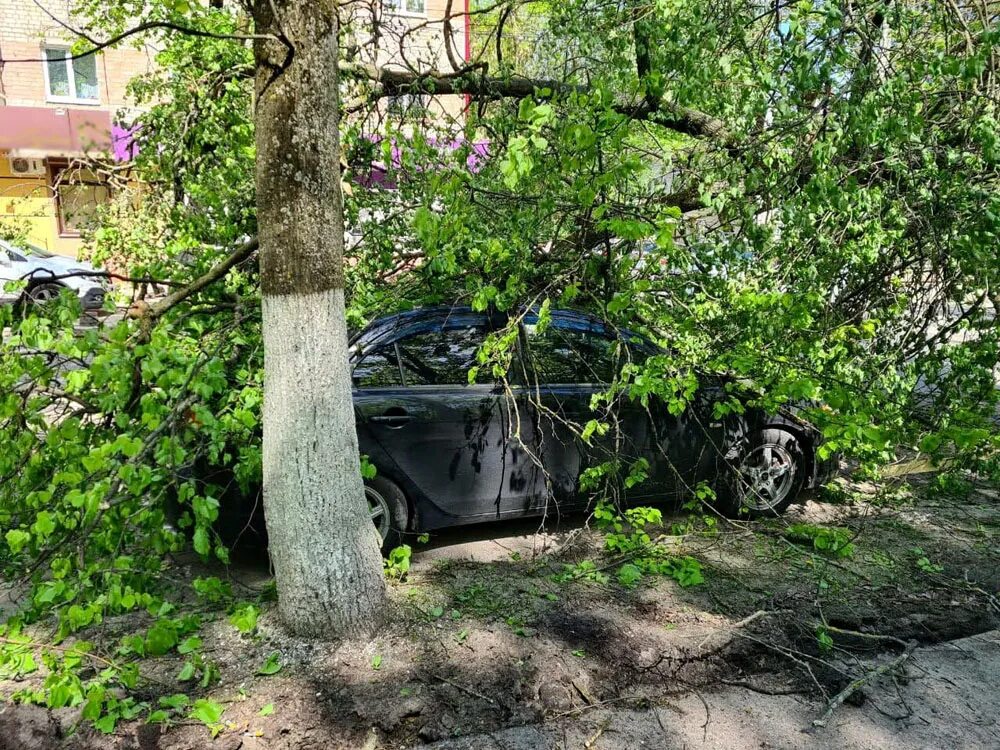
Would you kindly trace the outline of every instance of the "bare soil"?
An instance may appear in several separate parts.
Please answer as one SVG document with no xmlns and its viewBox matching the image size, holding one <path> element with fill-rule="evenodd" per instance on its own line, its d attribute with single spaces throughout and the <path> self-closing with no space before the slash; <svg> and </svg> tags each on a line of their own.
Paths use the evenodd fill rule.
<svg viewBox="0 0 1000 750">
<path fill-rule="evenodd" d="M 257 634 L 241 637 L 222 612 L 202 629 L 206 655 L 220 666 L 222 680 L 204 693 L 225 705 L 225 730 L 213 741 L 204 726 L 193 721 L 162 728 L 129 721 L 107 736 L 79 724 L 74 711 L 10 705 L 0 711 L 0 748 L 246 749 L 465 747 L 678 747 L 700 741 L 704 747 L 797 747 L 795 731 L 837 732 L 835 725 L 864 701 L 879 708 L 885 738 L 930 710 L 927 695 L 907 693 L 907 666 L 913 679 L 931 679 L 912 667 L 931 660 L 929 647 L 990 631 L 1000 626 L 1000 501 L 994 488 L 973 485 L 960 493 L 930 475 L 887 487 L 843 483 L 820 499 L 812 499 L 779 520 L 706 526 L 702 520 L 672 514 L 661 529 L 678 551 L 701 560 L 706 581 L 685 589 L 669 578 L 647 578 L 631 589 L 615 581 L 616 564 L 602 549 L 602 537 L 577 518 L 537 534 L 537 524 L 503 524 L 441 533 L 415 552 L 408 579 L 391 585 L 391 613 L 375 638 L 330 644 L 293 639 L 281 630 L 273 609 L 265 607 Z M 788 526 L 799 522 L 848 529 L 854 554 L 838 557 L 789 538 Z M 863 683 L 823 731 L 810 726 L 837 692 L 915 647 L 900 668 Z M 993 708 L 992 717 L 933 716 L 949 732 L 967 722 L 966 747 L 987 747 L 980 732 L 999 711 L 994 680 L 980 689 Z M 181 663 L 176 656 L 148 661 L 145 700 L 185 689 L 173 681 Z M 248 598 L 268 583 L 266 561 L 252 557 L 233 567 L 234 586 Z M 609 583 L 554 581 L 554 574 L 587 559 L 608 570 Z M 258 667 L 276 650 L 284 667 L 274 676 L 256 675 Z M 142 623 L 126 619 L 105 625 L 105 638 L 139 628 Z M 752 735 L 738 729 L 756 709 L 761 730 Z M 820 746 L 853 747 L 842 734 L 829 734 Z M 1000 647 L 985 635 L 984 654 L 992 647 L 1000 665 Z M 987 682 L 993 666 L 979 664 L 978 679 Z M 178 575 L 195 576 L 194 566 L 179 566 Z M 258 710 L 273 702 L 273 714 L 261 717 Z M 25 685 L 0 683 L 5 694 Z M 713 735 L 712 725 L 736 735 Z M 886 740 L 856 747 L 893 745 Z M 823 647 L 822 631 L 833 641 Z"/>
</svg>

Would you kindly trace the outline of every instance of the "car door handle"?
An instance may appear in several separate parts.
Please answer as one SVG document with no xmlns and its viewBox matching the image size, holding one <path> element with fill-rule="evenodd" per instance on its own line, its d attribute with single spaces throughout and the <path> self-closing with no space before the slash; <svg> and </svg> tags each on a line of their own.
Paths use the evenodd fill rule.
<svg viewBox="0 0 1000 750">
<path fill-rule="evenodd" d="M 370 417 L 370 421 L 374 422 L 383 423 L 392 428 L 401 428 L 413 418 L 402 407 L 391 407 L 382 414 Z"/>
</svg>

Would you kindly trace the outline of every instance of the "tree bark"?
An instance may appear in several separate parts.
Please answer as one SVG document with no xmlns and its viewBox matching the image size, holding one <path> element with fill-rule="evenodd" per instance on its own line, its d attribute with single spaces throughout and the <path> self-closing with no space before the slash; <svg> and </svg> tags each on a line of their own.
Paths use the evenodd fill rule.
<svg viewBox="0 0 1000 750">
<path fill-rule="evenodd" d="M 279 613 L 287 626 L 298 634 L 329 638 L 363 631 L 376 623 L 385 598 L 379 542 L 364 499 L 348 364 L 343 282 L 343 247 L 344 229 L 339 148 L 338 43 L 336 3 L 332 0 L 256 0 L 254 14 L 258 33 L 275 37 L 256 40 L 256 182 L 260 253 L 264 351 L 263 482 L 265 514 L 278 592 Z"/>
</svg>

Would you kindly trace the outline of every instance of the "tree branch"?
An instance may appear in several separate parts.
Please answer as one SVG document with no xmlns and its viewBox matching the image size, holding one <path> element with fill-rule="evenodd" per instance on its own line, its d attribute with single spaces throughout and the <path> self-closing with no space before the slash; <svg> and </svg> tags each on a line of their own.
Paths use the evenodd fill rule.
<svg viewBox="0 0 1000 750">
<path fill-rule="evenodd" d="M 138 25 L 104 41 L 98 41 L 77 30 L 71 30 L 79 36 L 94 45 L 91 49 L 70 55 L 64 59 L 76 60 L 113 46 L 130 37 L 155 29 L 166 29 L 191 36 L 221 40 L 247 41 L 262 40 L 278 40 L 273 35 L 247 34 L 220 34 L 181 25 L 166 21 L 150 21 Z M 47 63 L 47 58 L 32 58 L 4 59 L 0 58 L 0 65 L 12 63 Z M 66 29 L 71 28 L 61 23 Z"/>
<path fill-rule="evenodd" d="M 154 322 L 176 305 L 225 276 L 228 271 L 251 256 L 258 248 L 258 239 L 254 237 L 233 251 L 226 258 L 189 284 L 173 292 L 149 307 L 142 316 L 148 323 Z"/>
<path fill-rule="evenodd" d="M 550 79 L 534 79 L 516 75 L 506 78 L 488 78 L 479 74 L 482 64 L 467 65 L 449 74 L 436 71 L 421 73 L 353 62 L 342 62 L 340 67 L 343 74 L 367 79 L 380 86 L 379 97 L 395 96 L 401 93 L 445 93 L 464 94 L 484 99 L 523 98 L 534 97 L 543 99 L 570 93 L 589 94 L 591 88 Z M 647 97 L 646 102 L 637 106 L 619 104 L 612 108 L 632 120 L 650 120 L 683 134 L 729 143 L 733 139 L 724 122 L 706 113 L 665 101 L 662 97 Z M 132 36 L 156 29 L 164 29 L 202 38 L 243 41 L 266 40 L 283 41 L 271 34 L 253 34 L 239 35 L 219 34 L 166 21 L 150 21 L 138 25 L 104 41 L 99 41 L 78 30 L 72 31 L 93 45 L 91 49 L 67 56 L 69 60 L 78 59 L 115 45 Z M 4 59 L 0 56 L 0 64 L 47 62 L 44 58 Z"/>
<path fill-rule="evenodd" d="M 909 658 L 917 645 L 917 641 L 910 641 L 902 654 L 895 659 L 880 666 L 872 671 L 853 681 L 830 701 L 827 709 L 821 718 L 814 720 L 812 724 L 814 728 L 821 728 L 826 727 L 829 720 L 838 707 L 844 703 L 852 694 L 878 676 L 895 671 Z"/>
<path fill-rule="evenodd" d="M 516 75 L 504 78 L 488 78 L 475 73 L 482 66 L 472 65 L 452 73 L 436 71 L 420 73 L 354 62 L 341 63 L 341 71 L 345 76 L 366 79 L 381 88 L 376 95 L 381 98 L 405 93 L 448 94 L 465 94 L 483 99 L 530 98 L 545 99 L 572 93 L 589 94 L 592 90 L 588 86 L 569 84 L 557 80 L 528 78 Z M 640 105 L 617 104 L 612 108 L 630 119 L 654 121 L 679 133 L 715 140 L 727 145 L 733 138 L 723 121 L 703 112 L 671 103 L 660 98 Z"/>
</svg>

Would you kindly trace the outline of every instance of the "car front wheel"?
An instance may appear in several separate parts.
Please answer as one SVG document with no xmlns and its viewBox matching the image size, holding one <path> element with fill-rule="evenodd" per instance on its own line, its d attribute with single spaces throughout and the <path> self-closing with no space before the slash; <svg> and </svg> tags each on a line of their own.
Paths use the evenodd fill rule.
<svg viewBox="0 0 1000 750">
<path fill-rule="evenodd" d="M 34 286 L 27 291 L 27 296 L 30 301 L 37 305 L 43 305 L 58 299 L 63 287 L 57 284 L 51 283 L 42 283 Z"/>
<path fill-rule="evenodd" d="M 722 510 L 735 518 L 756 518 L 771 517 L 783 513 L 799 494 L 805 481 L 806 465 L 802 447 L 796 436 L 782 429 L 767 428 L 751 436 L 748 445 L 734 464 L 729 476 Z"/>
</svg>

